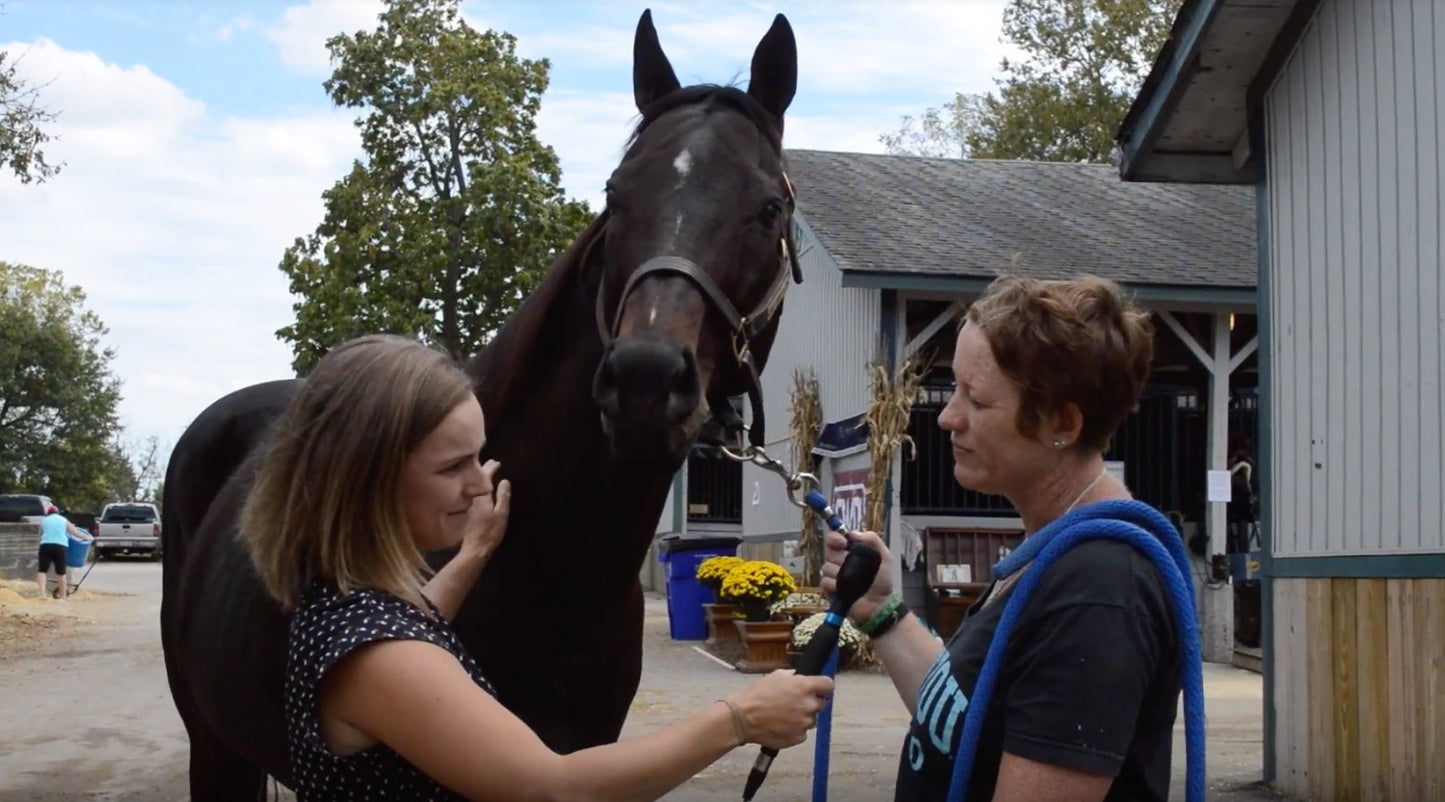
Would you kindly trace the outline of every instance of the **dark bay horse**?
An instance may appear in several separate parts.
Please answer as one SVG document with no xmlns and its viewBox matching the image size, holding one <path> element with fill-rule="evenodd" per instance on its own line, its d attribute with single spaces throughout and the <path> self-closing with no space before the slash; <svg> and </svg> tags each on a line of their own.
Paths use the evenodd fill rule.
<svg viewBox="0 0 1445 802">
<path fill-rule="evenodd" d="M 487 419 L 488 443 L 482 459 L 496 458 L 514 490 L 509 532 L 454 622 L 458 633 L 498 689 L 500 699 L 557 751 L 566 752 L 617 740 L 641 676 L 642 595 L 638 576 L 673 480 L 693 445 L 719 429 L 741 438 L 742 426 L 727 399 L 746 394 L 754 404 L 750 441 L 763 441 L 759 376 L 774 339 L 787 285 L 802 278 L 791 243 L 793 194 L 784 170 L 781 129 L 796 88 L 797 58 L 792 29 L 781 14 L 755 49 L 747 91 L 721 86 L 680 86 L 646 11 L 638 24 L 634 48 L 634 93 L 641 120 L 607 187 L 607 207 L 572 245 L 486 348 L 466 362 Z M 162 639 L 171 693 L 189 734 L 191 794 L 197 800 L 263 799 L 266 775 L 291 786 L 282 707 L 288 618 L 266 595 L 236 534 L 236 519 L 270 426 L 302 380 L 281 380 L 237 390 L 203 411 L 180 438 L 170 459 L 164 491 Z M 450 554 L 428 557 L 438 567 Z"/>
</svg>

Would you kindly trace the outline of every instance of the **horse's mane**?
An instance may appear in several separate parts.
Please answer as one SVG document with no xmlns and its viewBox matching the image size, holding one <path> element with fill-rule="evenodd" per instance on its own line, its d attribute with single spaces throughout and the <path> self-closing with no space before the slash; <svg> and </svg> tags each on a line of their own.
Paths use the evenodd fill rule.
<svg viewBox="0 0 1445 802">
<path fill-rule="evenodd" d="M 535 385 L 539 374 L 550 362 L 547 349 L 562 338 L 556 336 L 556 316 L 566 308 L 568 297 L 583 281 L 584 259 L 592 242 L 603 234 L 608 216 L 604 210 L 580 235 L 552 266 L 543 280 L 482 350 L 469 360 L 467 369 L 490 426 L 504 417 L 518 398 Z M 645 129 L 672 110 L 703 103 L 705 112 L 723 105 L 741 113 L 751 120 L 781 155 L 782 132 L 778 120 L 755 99 L 744 91 L 732 86 L 702 84 L 676 90 L 654 102 L 644 110 L 627 143 L 629 155 Z"/>
<path fill-rule="evenodd" d="M 488 427 L 505 416 L 518 396 L 532 386 L 547 362 L 546 346 L 559 339 L 554 330 L 555 316 L 566 308 L 567 295 L 581 283 L 586 253 L 592 242 L 602 235 L 607 217 L 606 211 L 598 215 L 554 264 L 540 283 L 517 310 L 512 314 L 489 343 L 470 359 L 467 369 L 480 403 L 487 417 Z"/>
</svg>

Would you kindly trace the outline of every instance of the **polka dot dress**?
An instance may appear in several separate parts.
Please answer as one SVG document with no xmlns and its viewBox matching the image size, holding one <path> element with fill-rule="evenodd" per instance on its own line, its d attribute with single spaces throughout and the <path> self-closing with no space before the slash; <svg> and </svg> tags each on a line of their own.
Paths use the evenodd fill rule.
<svg viewBox="0 0 1445 802">
<path fill-rule="evenodd" d="M 336 756 L 321 737 L 317 712 L 317 691 L 327 670 L 343 657 L 365 644 L 385 640 L 407 639 L 431 642 L 454 654 L 478 685 L 494 696 L 496 692 L 433 605 L 434 620 L 412 604 L 384 592 L 365 590 L 343 595 L 321 583 L 310 588 L 291 621 L 285 700 L 289 743 L 298 800 L 458 800 L 462 798 L 426 776 L 382 743 L 347 757 Z"/>
</svg>

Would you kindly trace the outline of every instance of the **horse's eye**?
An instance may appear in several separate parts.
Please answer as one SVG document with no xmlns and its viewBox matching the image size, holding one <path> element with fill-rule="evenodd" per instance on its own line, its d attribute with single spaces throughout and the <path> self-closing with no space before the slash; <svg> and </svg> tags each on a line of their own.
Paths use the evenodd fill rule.
<svg viewBox="0 0 1445 802">
<path fill-rule="evenodd" d="M 781 202 L 774 199 L 767 202 L 759 216 L 760 222 L 765 226 L 773 226 L 778 220 L 781 215 L 783 210 Z"/>
</svg>

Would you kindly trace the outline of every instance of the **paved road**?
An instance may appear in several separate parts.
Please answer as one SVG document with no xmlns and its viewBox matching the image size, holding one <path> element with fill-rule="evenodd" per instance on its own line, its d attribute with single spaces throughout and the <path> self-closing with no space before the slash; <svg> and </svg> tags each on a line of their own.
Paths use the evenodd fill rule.
<svg viewBox="0 0 1445 802">
<path fill-rule="evenodd" d="M 11 652 L 0 657 L 0 685 L 9 696 L 9 715 L 0 717 L 0 802 L 59 802 L 63 800 L 112 800 L 116 802 L 161 802 L 186 799 L 184 776 L 187 741 L 169 696 L 158 635 L 160 568 L 156 563 L 107 561 L 96 564 L 71 602 L 48 601 L 6 605 L 0 613 L 0 627 L 18 615 L 49 625 L 26 642 L 9 645 Z"/>
<path fill-rule="evenodd" d="M 0 685 L 9 695 L 8 715 L 0 716 L 0 802 L 60 802 L 64 800 L 107 800 L 111 802 L 170 802 L 186 799 L 186 739 L 168 694 L 158 636 L 159 566 L 151 563 L 105 562 L 95 568 L 76 599 L 68 603 L 35 601 L 33 587 L 9 585 L 28 597 L 17 603 L 0 591 L 0 636 Z M 839 802 L 889 799 L 906 718 L 886 676 L 848 673 L 839 678 L 829 775 L 830 799 Z M 624 735 L 653 731 L 752 680 L 715 663 L 686 643 L 669 641 L 664 602 L 649 600 L 644 678 Z M 1206 672 L 1209 719 L 1210 800 L 1275 799 L 1253 787 L 1259 777 L 1261 684 L 1258 675 L 1212 664 Z M 730 754 L 666 798 L 671 802 L 736 800 L 756 752 L 750 748 Z M 813 743 L 780 754 L 758 802 L 798 802 L 811 799 Z M 1176 779 L 1183 781 L 1182 728 L 1176 744 Z"/>
</svg>

